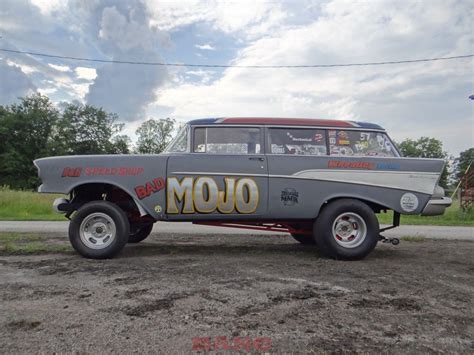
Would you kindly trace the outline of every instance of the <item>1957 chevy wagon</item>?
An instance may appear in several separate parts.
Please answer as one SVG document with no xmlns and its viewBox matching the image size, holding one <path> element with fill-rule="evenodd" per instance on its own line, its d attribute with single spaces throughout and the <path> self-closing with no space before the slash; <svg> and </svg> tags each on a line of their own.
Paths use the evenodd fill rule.
<svg viewBox="0 0 474 355">
<path fill-rule="evenodd" d="M 70 218 L 69 237 L 75 250 L 87 258 L 107 258 L 115 255 L 127 244 L 140 242 L 149 235 L 155 221 L 190 221 L 194 223 L 288 232 L 301 244 L 315 244 L 324 255 L 340 259 L 361 259 L 373 250 L 379 240 L 399 242 L 395 239 L 388 240 L 380 235 L 382 231 L 399 225 L 400 214 L 440 215 L 451 202 L 437 184 L 445 162 L 439 159 L 403 158 L 384 130 L 376 124 L 334 120 L 263 118 L 195 119 L 186 125 L 164 153 L 156 155 L 111 155 L 71 156 L 44 158 L 35 161 L 42 183 L 38 192 L 69 194 L 70 199 L 57 199 L 54 204 L 55 209 Z M 393 209 L 393 226 L 381 229 L 375 214 Z"/>
</svg>

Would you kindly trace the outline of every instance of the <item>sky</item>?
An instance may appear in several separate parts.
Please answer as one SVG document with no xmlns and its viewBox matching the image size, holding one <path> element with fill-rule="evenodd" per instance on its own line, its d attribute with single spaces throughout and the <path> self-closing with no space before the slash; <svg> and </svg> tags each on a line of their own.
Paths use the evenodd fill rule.
<svg viewBox="0 0 474 355">
<path fill-rule="evenodd" d="M 88 58 L 156 62 L 238 65 L 296 65 L 373 62 L 454 56 L 474 53 L 474 2 L 467 0 L 393 0 L 262 1 L 132 0 L 0 0 L 0 48 Z M 55 104 L 74 101 L 95 105 L 116 113 L 125 124 L 125 133 L 133 137 L 137 127 L 146 119 L 171 117 L 179 121 L 205 117 L 245 116 L 300 117 L 366 121 L 381 124 L 396 141 L 424 136 L 439 138 L 448 153 L 456 155 L 461 151 L 474 146 L 474 101 L 467 98 L 474 93 L 474 58 L 447 61 L 366 67 L 269 69 L 142 66 L 76 61 L 0 52 L 0 106 L 17 102 L 19 97 L 37 92 L 48 95 Z"/>
</svg>

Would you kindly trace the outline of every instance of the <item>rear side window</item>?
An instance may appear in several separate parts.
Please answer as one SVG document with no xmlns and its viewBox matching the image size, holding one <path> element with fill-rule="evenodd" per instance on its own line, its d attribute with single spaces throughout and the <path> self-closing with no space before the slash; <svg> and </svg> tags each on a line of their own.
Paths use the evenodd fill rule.
<svg viewBox="0 0 474 355">
<path fill-rule="evenodd" d="M 329 130 L 328 132 L 330 149 L 330 154 L 336 156 L 371 156 L 394 157 L 399 156 L 394 146 L 386 134 L 381 132 L 342 130 Z"/>
<path fill-rule="evenodd" d="M 281 154 L 304 155 L 314 155 L 318 156 L 327 154 L 325 131 L 317 129 L 271 128 L 270 127 L 268 137 L 268 145 L 267 154 Z"/>
<path fill-rule="evenodd" d="M 194 129 L 194 137 L 193 152 L 213 154 L 261 154 L 261 139 L 260 128 L 246 127 L 200 127 Z"/>
</svg>

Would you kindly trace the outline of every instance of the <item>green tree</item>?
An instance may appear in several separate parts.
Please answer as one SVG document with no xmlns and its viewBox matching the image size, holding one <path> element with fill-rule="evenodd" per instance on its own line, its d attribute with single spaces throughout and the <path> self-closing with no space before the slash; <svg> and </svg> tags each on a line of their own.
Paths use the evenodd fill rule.
<svg viewBox="0 0 474 355">
<path fill-rule="evenodd" d="M 157 154 L 163 151 L 170 141 L 172 137 L 172 133 L 175 127 L 175 120 L 169 118 L 156 120 L 154 119 L 149 119 L 141 124 L 136 131 L 138 137 L 137 144 L 137 152 L 145 154 Z"/>
<path fill-rule="evenodd" d="M 122 130 L 124 125 L 118 122 L 118 117 L 116 114 L 108 113 L 101 108 L 97 108 L 89 105 L 75 104 L 67 104 L 64 109 L 57 125 L 57 132 L 58 140 L 53 150 L 56 155 L 106 154 L 129 153 L 129 138 L 123 135 L 117 136 Z"/>
<path fill-rule="evenodd" d="M 112 138 L 113 149 L 112 154 L 130 154 L 130 150 L 131 140 L 127 135 L 117 135 Z"/>
<path fill-rule="evenodd" d="M 461 179 L 463 175 L 466 171 L 470 164 L 472 164 L 470 168 L 470 169 L 474 169 L 474 148 L 470 148 L 466 150 L 462 152 L 461 151 L 459 158 L 456 159 L 456 178 L 457 182 Z"/>
<path fill-rule="evenodd" d="M 443 146 L 441 141 L 435 138 L 425 137 L 421 137 L 415 140 L 411 139 L 406 139 L 398 145 L 398 147 L 403 156 L 408 157 L 433 158 L 447 159 L 447 153 L 443 150 Z M 447 188 L 448 172 L 447 167 L 445 166 L 440 179 L 439 183 L 442 187 Z"/>
<path fill-rule="evenodd" d="M 55 140 L 54 137 L 54 128 L 57 121 L 59 113 L 48 98 L 40 94 L 37 94 L 20 99 L 20 103 L 0 108 L 0 185 L 8 185 L 14 188 L 32 188 L 37 187 L 38 181 L 36 170 L 32 162 L 37 158 L 46 156 Z"/>
</svg>

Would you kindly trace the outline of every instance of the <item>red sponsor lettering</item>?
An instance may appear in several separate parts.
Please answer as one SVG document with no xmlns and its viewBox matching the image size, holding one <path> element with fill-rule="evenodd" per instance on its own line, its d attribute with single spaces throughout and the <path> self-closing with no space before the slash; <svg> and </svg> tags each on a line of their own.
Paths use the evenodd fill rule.
<svg viewBox="0 0 474 355">
<path fill-rule="evenodd" d="M 165 180 L 161 177 L 157 177 L 159 178 L 156 178 L 151 181 L 146 182 L 145 185 L 139 185 L 135 187 L 135 191 L 137 196 L 140 200 L 149 196 L 164 189 L 165 185 Z"/>
<path fill-rule="evenodd" d="M 86 176 L 106 176 L 110 175 L 127 176 L 134 176 L 139 175 L 144 172 L 144 168 L 140 167 L 87 167 L 84 169 Z"/>
<path fill-rule="evenodd" d="M 358 169 L 362 169 L 371 170 L 375 169 L 375 164 L 370 162 L 360 161 L 348 161 L 330 160 L 328 163 L 328 168 L 341 168 Z"/>
<path fill-rule="evenodd" d="M 82 170 L 82 168 L 78 167 L 75 168 L 67 167 L 63 169 L 63 171 L 61 177 L 80 177 Z"/>
</svg>

